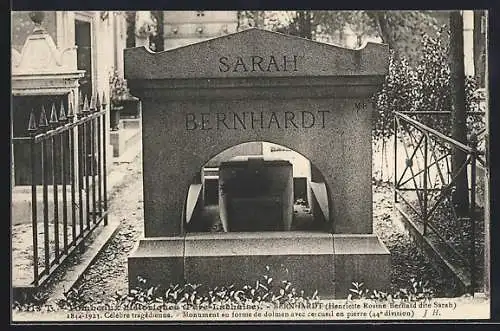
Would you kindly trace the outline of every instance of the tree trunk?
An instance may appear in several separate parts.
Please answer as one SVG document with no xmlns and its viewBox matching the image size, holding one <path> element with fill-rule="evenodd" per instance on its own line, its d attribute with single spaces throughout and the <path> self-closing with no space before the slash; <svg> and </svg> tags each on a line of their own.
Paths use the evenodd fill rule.
<svg viewBox="0 0 500 331">
<path fill-rule="evenodd" d="M 484 57 L 486 42 L 482 29 L 482 22 L 484 11 L 482 10 L 474 10 L 474 28 L 473 32 L 474 50 L 474 70 L 475 76 L 478 82 L 480 87 L 485 87 L 485 55 Z"/>
<path fill-rule="evenodd" d="M 157 34 L 151 37 L 152 41 L 155 45 L 155 52 L 159 52 L 164 50 L 164 32 L 163 11 L 152 11 L 152 15 L 156 18 L 157 22 Z"/>
<path fill-rule="evenodd" d="M 464 56 L 463 33 L 463 19 L 460 11 L 450 11 L 450 52 L 449 56 L 450 72 L 450 83 L 452 107 L 452 138 L 463 143 L 467 143 L 466 128 L 465 91 Z M 453 197 L 453 201 L 457 207 L 457 211 L 462 212 L 467 211 L 469 205 L 468 188 L 467 169 L 466 167 L 456 179 L 455 192 Z M 452 157 L 452 171 L 455 175 L 466 159 L 466 154 L 457 148 L 455 148 Z"/>
<path fill-rule="evenodd" d="M 306 38 L 308 39 L 312 39 L 312 18 L 311 11 L 298 11 L 297 14 L 297 18 L 299 30 L 299 33 L 300 37 Z"/>
<path fill-rule="evenodd" d="M 261 11 L 253 11 L 252 14 L 253 14 L 254 26 L 254 27 L 258 28 L 262 28 L 263 27 L 263 23 L 261 17 Z"/>
<path fill-rule="evenodd" d="M 396 55 L 397 52 L 396 41 L 393 36 L 389 24 L 387 17 L 387 13 L 384 11 L 366 11 L 367 15 L 373 20 L 378 28 L 380 37 L 384 43 L 388 44 L 389 48 L 393 50 Z"/>
</svg>

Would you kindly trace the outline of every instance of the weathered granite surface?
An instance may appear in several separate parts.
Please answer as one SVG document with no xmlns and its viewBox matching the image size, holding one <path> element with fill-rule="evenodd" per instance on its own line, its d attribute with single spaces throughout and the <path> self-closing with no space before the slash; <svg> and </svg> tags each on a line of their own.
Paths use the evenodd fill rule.
<svg viewBox="0 0 500 331">
<path fill-rule="evenodd" d="M 297 286 L 307 289 L 315 288 L 327 296 L 346 297 L 352 281 L 364 281 L 369 287 L 381 289 L 389 282 L 390 255 L 372 231 L 371 146 L 372 96 L 380 87 L 387 72 L 389 51 L 386 45 L 368 44 L 361 50 L 351 50 L 294 37 L 256 29 L 252 29 L 188 46 L 153 54 L 143 48 L 125 49 L 125 75 L 132 93 L 142 100 L 143 157 L 145 236 L 129 259 L 129 277 L 131 287 L 137 275 L 149 276 L 155 282 L 174 282 L 183 280 L 218 286 L 255 280 L 266 265 L 286 267 Z M 184 225 L 187 192 L 191 184 L 200 182 L 200 170 L 212 157 L 236 145 L 263 140 L 295 150 L 311 161 L 314 181 L 325 182 L 329 212 L 323 211 L 331 225 L 326 233 L 303 232 L 209 233 L 198 234 L 186 233 Z"/>
<path fill-rule="evenodd" d="M 182 210 L 189 185 L 199 176 L 200 169 L 209 159 L 232 146 L 251 141 L 267 141 L 286 146 L 304 155 L 321 171 L 330 190 L 329 207 L 333 233 L 372 233 L 371 207 L 371 104 L 368 99 L 379 87 L 387 70 L 388 49 L 385 45 L 371 44 L 360 50 L 352 50 L 262 30 L 252 29 L 238 33 L 159 53 L 150 53 L 144 48 L 125 49 L 125 75 L 132 93 L 142 99 L 145 220 L 145 233 L 146 237 L 176 235 L 183 233 Z M 270 70 L 250 69 L 248 62 L 256 61 L 255 55 L 270 61 L 281 59 L 281 64 L 268 66 Z M 226 60 L 222 57 L 235 59 L 233 69 L 226 71 Z"/>
<path fill-rule="evenodd" d="M 254 284 L 256 280 L 261 280 L 264 274 L 288 280 L 298 289 L 303 289 L 310 292 L 317 290 L 322 297 L 346 298 L 353 281 L 363 282 L 366 288 L 384 290 L 390 283 L 390 256 L 388 251 L 375 235 L 341 235 L 316 232 L 261 232 L 189 233 L 183 236 L 148 238 L 141 240 L 137 248 L 129 258 L 129 283 L 131 287 L 136 285 L 137 275 L 149 280 L 151 285 L 189 282 L 202 284 L 211 287 L 233 284 L 240 287 L 246 284 Z M 266 273 L 266 266 L 270 267 L 270 272 Z"/>
</svg>

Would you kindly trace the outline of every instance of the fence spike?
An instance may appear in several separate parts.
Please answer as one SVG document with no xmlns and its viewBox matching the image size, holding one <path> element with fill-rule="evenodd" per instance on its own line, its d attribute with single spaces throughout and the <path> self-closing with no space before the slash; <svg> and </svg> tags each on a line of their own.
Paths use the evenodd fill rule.
<svg viewBox="0 0 500 331">
<path fill-rule="evenodd" d="M 105 91 L 103 91 L 102 98 L 102 104 L 103 108 L 106 108 L 107 104 L 107 101 Z"/>
<path fill-rule="evenodd" d="M 95 112 L 96 110 L 96 102 L 95 95 L 94 93 L 91 97 L 90 101 L 90 105 L 89 107 L 91 112 Z"/>
<path fill-rule="evenodd" d="M 99 93 L 96 93 L 96 110 L 99 111 L 100 111 L 101 107 L 100 96 L 99 98 Z"/>
<path fill-rule="evenodd" d="M 52 103 L 50 117 L 49 124 L 52 126 L 54 126 L 58 124 L 58 121 L 56 108 L 54 103 Z"/>
<path fill-rule="evenodd" d="M 83 95 L 81 90 L 79 90 L 79 94 L 78 101 L 79 106 L 83 106 L 84 102 Z"/>
<path fill-rule="evenodd" d="M 61 122 L 65 122 L 67 120 L 66 115 L 64 104 L 63 100 L 61 100 L 61 103 L 59 115 L 59 121 Z"/>
<path fill-rule="evenodd" d="M 39 128 L 44 129 L 48 127 L 48 123 L 46 115 L 45 107 L 42 104 L 42 107 L 39 122 Z"/>
<path fill-rule="evenodd" d="M 87 96 L 88 95 L 85 95 L 84 100 L 82 112 L 85 114 L 89 112 L 90 111 L 89 106 L 89 102 Z"/>
<path fill-rule="evenodd" d="M 67 118 L 71 119 L 72 118 L 73 118 L 75 114 L 74 111 L 73 103 L 73 99 L 69 99 L 71 100 L 68 103 L 68 109 Z"/>
<path fill-rule="evenodd" d="M 33 133 L 37 131 L 36 118 L 34 109 L 33 108 L 30 114 L 28 126 L 28 131 L 29 133 Z"/>
</svg>

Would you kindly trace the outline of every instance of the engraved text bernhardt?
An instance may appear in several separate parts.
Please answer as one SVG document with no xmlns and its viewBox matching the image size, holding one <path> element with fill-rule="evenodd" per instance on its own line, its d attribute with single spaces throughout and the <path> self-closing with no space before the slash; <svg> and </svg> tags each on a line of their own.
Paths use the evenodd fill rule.
<svg viewBox="0 0 500 331">
<path fill-rule="evenodd" d="M 231 129 L 235 130 L 260 129 L 266 129 L 311 128 L 316 127 L 324 129 L 330 112 L 326 110 L 320 110 L 318 111 L 285 111 L 281 112 L 268 111 L 246 112 L 217 112 L 211 113 L 207 112 L 198 114 L 189 112 L 185 114 L 185 126 L 186 130 L 210 130 L 214 129 L 218 130 Z"/>
</svg>

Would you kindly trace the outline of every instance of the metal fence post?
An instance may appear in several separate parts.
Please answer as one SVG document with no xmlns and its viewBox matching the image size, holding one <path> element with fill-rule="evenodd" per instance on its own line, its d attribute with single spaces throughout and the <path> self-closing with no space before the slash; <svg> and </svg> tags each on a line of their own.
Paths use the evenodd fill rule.
<svg viewBox="0 0 500 331">
<path fill-rule="evenodd" d="M 393 121 L 394 127 L 394 176 L 394 202 L 396 203 L 398 202 L 397 197 L 398 182 L 397 173 L 397 132 L 398 128 L 397 123 L 397 116 L 398 115 L 394 114 L 394 123 Z"/>
<path fill-rule="evenodd" d="M 38 265 L 39 261 L 38 252 L 38 233 L 37 210 L 37 194 L 36 161 L 36 139 L 35 139 L 37 131 L 35 113 L 32 109 L 30 116 L 28 127 L 28 132 L 31 137 L 30 142 L 30 146 L 31 178 L 32 220 L 33 251 L 33 262 L 34 284 L 36 286 L 38 286 L 39 280 Z"/>
<path fill-rule="evenodd" d="M 471 294 L 474 295 L 476 284 L 476 265 L 475 257 L 476 225 L 476 172 L 476 168 L 477 146 L 478 140 L 476 135 L 472 133 L 470 140 L 470 144 L 472 149 L 470 161 L 471 163 L 471 182 L 469 214 L 471 225 L 471 255 L 470 259 L 471 281 Z"/>
<path fill-rule="evenodd" d="M 427 182 L 428 176 L 428 135 L 424 133 L 424 170 L 423 175 L 424 173 L 423 192 L 423 209 L 422 213 L 423 223 L 423 235 L 425 236 L 427 233 L 428 211 L 427 213 L 428 197 L 428 180 Z"/>
</svg>

